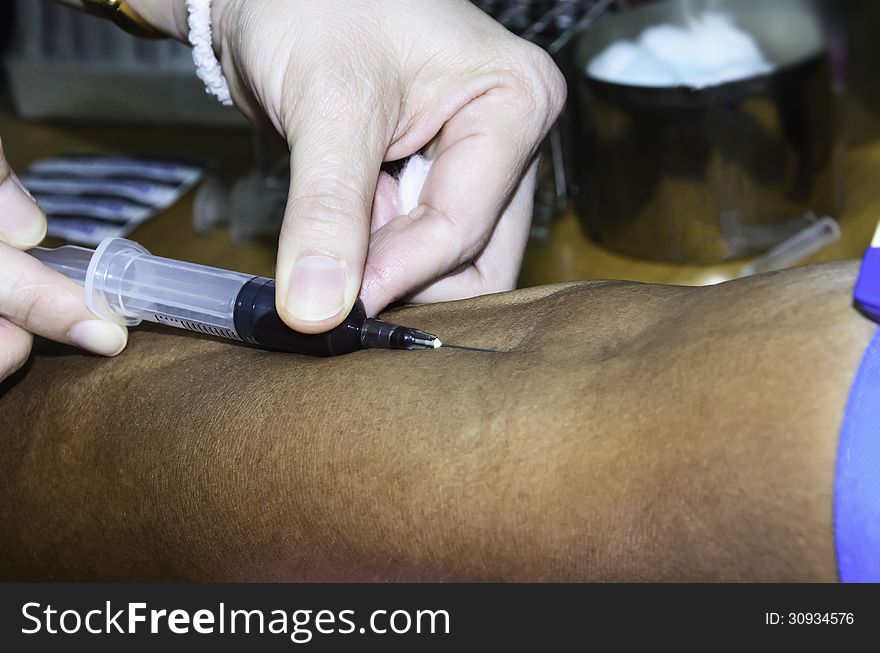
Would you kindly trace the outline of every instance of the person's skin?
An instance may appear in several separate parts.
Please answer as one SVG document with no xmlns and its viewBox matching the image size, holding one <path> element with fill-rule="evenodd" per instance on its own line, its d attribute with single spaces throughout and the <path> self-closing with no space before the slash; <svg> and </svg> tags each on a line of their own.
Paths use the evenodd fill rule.
<svg viewBox="0 0 880 653">
<path fill-rule="evenodd" d="M 291 190 L 279 245 L 276 274 L 278 312 L 291 327 L 304 332 L 323 332 L 341 323 L 360 294 L 371 316 L 398 298 L 430 303 L 514 288 L 530 220 L 537 148 L 565 101 L 565 83 L 548 54 L 511 34 L 464 0 L 294 0 L 213 0 L 214 41 L 238 107 L 256 123 L 269 123 L 286 139 L 291 151 Z M 112 357 L 126 347 L 126 329 L 94 318 L 72 283 L 48 272 L 14 250 L 35 247 L 46 233 L 46 218 L 8 167 L 0 145 L 0 381 L 28 359 L 33 333 Z M 416 210 L 401 216 L 396 181 L 379 169 L 383 161 L 399 160 L 423 149 L 434 162 Z M 152 25 L 172 37 L 187 40 L 186 6 L 183 0 L 130 0 L 130 6 Z M 83 10 L 83 0 L 61 0 Z"/>
<path fill-rule="evenodd" d="M 396 310 L 390 318 L 432 331 L 447 341 L 492 348 L 499 353 L 366 351 L 327 360 L 266 352 L 168 329 L 138 329 L 124 355 L 114 359 L 83 356 L 63 347 L 44 351 L 6 385 L 0 401 L 0 579 L 221 580 L 836 580 L 832 514 L 834 467 L 839 430 L 850 385 L 874 327 L 851 307 L 856 264 L 848 263 L 789 271 L 708 288 L 661 287 L 622 283 L 584 283 L 524 290 L 458 302 Z"/>
<path fill-rule="evenodd" d="M 256 123 L 269 123 L 286 140 L 291 152 L 291 190 L 280 238 L 276 270 L 278 312 L 291 327 L 304 332 L 321 332 L 340 324 L 360 295 L 371 316 L 399 298 L 431 303 L 514 288 L 530 222 L 538 147 L 564 104 L 565 82 L 548 53 L 512 34 L 465 0 L 212 0 L 214 43 L 237 106 Z M 433 163 L 416 210 L 401 216 L 395 180 L 380 171 L 381 163 L 403 159 L 424 149 Z M 183 0 L 129 0 L 129 5 L 148 22 L 176 39 L 187 40 L 186 8 Z M 82 0 L 64 0 L 81 8 Z"/>
<path fill-rule="evenodd" d="M 95 353 L 111 356 L 117 354 L 125 347 L 127 336 L 125 328 L 96 318 L 86 307 L 83 290 L 73 282 L 39 264 L 36 260 L 19 250 L 32 248 L 42 240 L 46 232 L 46 217 L 9 167 L 0 144 L 0 381 L 19 368 L 30 354 L 34 334 L 79 347 Z"/>
</svg>

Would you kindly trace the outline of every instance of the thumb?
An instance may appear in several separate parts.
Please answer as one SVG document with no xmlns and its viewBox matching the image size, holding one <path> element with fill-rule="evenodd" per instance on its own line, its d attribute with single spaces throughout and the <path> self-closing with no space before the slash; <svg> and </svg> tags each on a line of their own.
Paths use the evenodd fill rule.
<svg viewBox="0 0 880 653">
<path fill-rule="evenodd" d="M 371 209 L 385 146 L 382 137 L 384 129 L 375 124 L 365 126 L 350 117 L 320 116 L 317 122 L 297 129 L 297 136 L 291 147 L 291 176 L 289 198 L 280 237 L 276 277 L 276 305 L 280 316 L 292 328 L 303 333 L 320 333 L 336 327 L 350 312 L 359 294 L 369 240 Z"/>
<path fill-rule="evenodd" d="M 0 141 L 0 240 L 20 249 L 32 247 L 40 242 L 45 235 L 47 225 L 45 216 L 34 199 L 8 165 Z"/>
</svg>

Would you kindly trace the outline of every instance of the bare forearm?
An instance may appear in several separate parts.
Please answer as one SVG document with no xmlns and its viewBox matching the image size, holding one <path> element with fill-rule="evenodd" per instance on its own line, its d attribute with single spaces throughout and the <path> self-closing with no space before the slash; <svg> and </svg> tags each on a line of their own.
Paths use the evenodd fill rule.
<svg viewBox="0 0 880 653">
<path fill-rule="evenodd" d="M 504 350 L 499 354 L 369 352 L 324 362 L 270 354 L 172 334 L 140 333 L 120 360 L 41 357 L 0 402 L 0 422 L 24 414 L 1 442 L 0 472 L 9 482 L 2 497 L 4 577 L 351 579 L 834 579 L 831 497 L 837 435 L 848 385 L 872 329 L 848 306 L 854 268 L 837 266 L 704 290 L 658 288 L 621 284 L 542 290 L 406 311 L 400 319 L 462 340 Z"/>
</svg>

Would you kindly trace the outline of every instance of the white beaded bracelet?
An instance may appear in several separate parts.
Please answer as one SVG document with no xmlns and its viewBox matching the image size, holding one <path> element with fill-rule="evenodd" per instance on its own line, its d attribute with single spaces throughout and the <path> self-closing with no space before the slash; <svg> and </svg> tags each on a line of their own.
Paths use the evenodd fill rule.
<svg viewBox="0 0 880 653">
<path fill-rule="evenodd" d="M 192 50 L 197 75 L 204 84 L 207 93 L 213 95 L 224 105 L 232 105 L 232 99 L 228 83 L 213 49 L 213 43 L 211 19 L 212 0 L 186 0 L 189 32 L 188 37 Z"/>
</svg>

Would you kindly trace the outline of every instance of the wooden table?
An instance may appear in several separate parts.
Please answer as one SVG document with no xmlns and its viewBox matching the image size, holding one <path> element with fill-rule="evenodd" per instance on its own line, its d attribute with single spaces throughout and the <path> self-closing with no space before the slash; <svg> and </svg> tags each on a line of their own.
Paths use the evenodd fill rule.
<svg viewBox="0 0 880 653">
<path fill-rule="evenodd" d="M 218 175 L 230 181 L 253 165 L 253 135 L 245 130 L 184 129 L 149 126 L 94 126 L 22 123 L 6 111 L 0 111 L 0 133 L 8 160 L 15 170 L 23 171 L 32 160 L 65 152 L 125 152 L 173 150 L 187 150 L 208 156 L 216 161 Z M 717 266 L 687 266 L 646 261 L 621 256 L 600 247 L 583 236 L 573 212 L 567 211 L 553 226 L 549 244 L 530 244 L 527 250 L 519 285 L 528 286 L 580 279 L 625 279 L 648 282 L 699 285 L 735 278 L 743 262 Z M 156 254 L 273 277 L 275 250 L 272 241 L 259 241 L 243 246 L 233 245 L 226 229 L 218 229 L 206 236 L 197 236 L 192 226 L 192 192 L 173 208 L 138 228 L 131 236 Z M 879 142 L 853 149 L 845 157 L 844 178 L 846 209 L 839 218 L 843 231 L 843 239 L 809 260 L 813 262 L 860 257 L 870 240 L 880 216 L 880 146 Z"/>
</svg>

